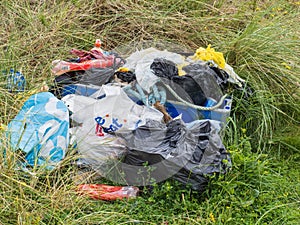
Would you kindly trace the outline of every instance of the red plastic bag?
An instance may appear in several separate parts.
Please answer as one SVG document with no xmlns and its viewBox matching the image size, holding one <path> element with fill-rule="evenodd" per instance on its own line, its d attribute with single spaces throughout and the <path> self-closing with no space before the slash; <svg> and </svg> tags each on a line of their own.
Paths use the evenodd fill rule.
<svg viewBox="0 0 300 225">
<path fill-rule="evenodd" d="M 52 63 L 53 68 L 51 70 L 53 74 L 57 76 L 67 72 L 73 71 L 84 70 L 88 70 L 94 68 L 105 68 L 110 67 L 114 65 L 114 63 L 118 64 L 121 60 L 118 58 L 114 59 L 116 58 L 113 56 L 107 56 L 106 58 L 100 59 L 89 60 L 79 63 L 72 62 L 68 62 L 63 60 L 54 60 Z"/>
<path fill-rule="evenodd" d="M 114 201 L 114 200 L 127 198 L 127 199 L 136 197 L 139 190 L 137 187 L 131 186 L 113 186 L 102 184 L 83 184 L 78 186 L 77 190 L 79 194 L 86 195 L 93 199 L 100 200 Z"/>
<path fill-rule="evenodd" d="M 70 52 L 70 53 L 79 57 L 78 62 L 81 63 L 85 61 L 96 59 L 102 59 L 106 60 L 107 59 L 112 57 L 104 54 L 100 48 L 99 50 L 93 49 L 89 51 L 73 49 Z"/>
</svg>

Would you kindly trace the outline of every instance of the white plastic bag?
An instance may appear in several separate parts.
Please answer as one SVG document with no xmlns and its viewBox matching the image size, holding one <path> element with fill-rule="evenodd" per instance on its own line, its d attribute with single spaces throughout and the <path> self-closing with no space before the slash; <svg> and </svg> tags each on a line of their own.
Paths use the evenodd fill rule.
<svg viewBox="0 0 300 225">
<path fill-rule="evenodd" d="M 224 70 L 229 74 L 229 78 L 228 80 L 229 82 L 237 84 L 240 87 L 242 87 L 242 83 L 246 82 L 245 81 L 245 80 L 239 77 L 235 72 L 231 66 L 227 64 L 225 64 L 225 66 Z"/>
<path fill-rule="evenodd" d="M 148 49 L 137 51 L 132 54 L 126 59 L 126 64 L 123 66 L 128 68 L 131 70 L 135 71 L 137 81 L 143 89 L 149 93 L 151 88 L 159 79 L 151 70 L 150 67 L 153 62 L 155 58 L 163 58 L 167 60 L 169 60 L 175 63 L 176 64 L 180 64 L 184 63 L 184 57 L 179 54 L 167 51 L 168 50 L 161 51 L 157 49 L 153 48 L 148 48 Z"/>
<path fill-rule="evenodd" d="M 103 135 L 105 136 L 98 136 L 92 132 L 91 133 L 84 127 L 79 127 L 75 128 L 71 128 L 71 136 L 75 136 L 76 142 L 76 146 L 79 156 L 77 163 L 79 165 L 83 165 L 91 167 L 105 177 L 105 167 L 109 162 L 113 162 L 117 160 L 126 151 L 126 147 L 124 141 L 120 138 L 114 135 L 108 134 Z"/>
<path fill-rule="evenodd" d="M 104 133 L 108 133 L 115 132 L 122 129 L 135 129 L 139 126 L 144 125 L 147 118 L 152 118 L 150 119 L 161 121 L 163 117 L 162 113 L 154 108 L 138 105 L 128 97 L 121 87 L 115 86 L 103 85 L 99 90 L 89 97 L 77 95 L 74 94 L 65 96 L 62 100 L 69 108 L 72 113 L 71 119 L 77 123 L 81 124 L 91 133 L 95 132 L 97 124 L 104 128 Z"/>
<path fill-rule="evenodd" d="M 79 163 L 87 164 L 101 173 L 106 172 L 101 169 L 110 159 L 114 160 L 124 153 L 126 148 L 123 142 L 124 141 L 113 134 L 119 131 L 133 130 L 146 123 L 147 118 L 162 121 L 163 115 L 161 112 L 153 108 L 138 105 L 128 97 L 121 87 L 115 86 L 104 85 L 90 97 L 75 95 L 67 95 L 62 99 L 69 108 L 71 112 L 71 119 L 76 122 L 77 126 L 73 127 L 71 133 L 77 143 L 78 152 L 80 156 Z"/>
</svg>

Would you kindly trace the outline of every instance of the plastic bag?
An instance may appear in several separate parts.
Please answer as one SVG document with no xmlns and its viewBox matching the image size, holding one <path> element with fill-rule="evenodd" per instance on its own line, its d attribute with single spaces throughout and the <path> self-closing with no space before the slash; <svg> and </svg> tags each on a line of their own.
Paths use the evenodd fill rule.
<svg viewBox="0 0 300 225">
<path fill-rule="evenodd" d="M 186 185 L 190 185 L 192 188 L 201 192 L 205 189 L 209 178 L 208 177 L 216 173 L 224 173 L 231 167 L 230 158 L 220 138 L 219 133 L 221 128 L 220 122 L 212 120 L 197 120 L 191 123 L 184 124 L 181 119 L 176 119 L 167 124 L 164 124 L 157 121 L 150 120 L 144 125 L 131 132 L 119 132 L 118 135 L 126 140 L 126 144 L 128 151 L 125 156 L 123 162 L 118 169 L 125 174 L 124 178 L 129 185 L 139 186 L 149 185 L 154 182 L 160 182 L 172 177 Z M 116 176 L 112 172 L 110 176 Z"/>
<path fill-rule="evenodd" d="M 224 69 L 225 67 L 225 60 L 223 54 L 223 53 L 215 51 L 213 47 L 212 49 L 210 44 L 209 44 L 206 49 L 205 49 L 201 47 L 197 49 L 195 55 L 194 53 L 193 59 L 199 59 L 205 61 L 211 61 L 211 60 L 215 62 L 221 69 Z"/>
<path fill-rule="evenodd" d="M 172 89 L 178 93 L 180 93 L 181 97 L 187 101 L 191 99 L 193 104 L 200 105 L 204 105 L 205 101 L 206 101 L 206 97 L 204 93 L 199 85 L 195 80 L 194 78 L 188 75 L 180 76 L 178 74 L 178 70 L 175 63 L 169 60 L 167 60 L 163 58 L 155 58 L 153 62 L 150 67 L 151 69 L 155 75 L 162 78 L 167 78 L 165 79 L 161 79 L 161 81 L 167 83 L 171 83 L 171 85 Z M 168 95 L 168 99 L 173 96 Z M 209 87 L 205 87 L 206 89 Z M 188 98 L 185 97 L 188 96 Z"/>
<path fill-rule="evenodd" d="M 219 84 L 218 85 L 217 78 L 218 76 L 214 70 L 205 63 L 201 62 L 194 62 L 190 64 L 182 68 L 182 69 L 188 74 L 182 77 L 188 76 L 187 75 L 191 77 L 198 86 L 202 93 L 206 98 L 212 98 L 216 100 L 218 102 L 223 95 L 223 94 Z M 203 106 L 203 101 L 202 104 Z"/>
<path fill-rule="evenodd" d="M 26 160 L 25 165 L 29 165 L 33 166 L 38 165 L 46 165 L 50 169 L 63 159 L 69 143 L 69 113 L 67 108 L 62 101 L 58 100 L 54 95 L 48 92 L 42 92 L 31 96 L 27 101 L 26 101 L 18 114 L 8 125 L 7 132 L 6 134 L 9 140 L 12 150 L 21 150 L 26 153 L 25 160 Z"/>
<path fill-rule="evenodd" d="M 76 92 L 72 89 L 74 89 L 74 85 L 79 84 L 83 84 L 90 85 L 88 84 L 99 86 L 106 84 L 110 82 L 114 75 L 114 68 L 110 67 L 108 68 L 92 68 L 88 70 L 74 71 L 68 72 L 56 77 L 55 76 L 53 88 L 52 86 L 51 88 L 51 92 L 56 96 L 60 98 L 68 94 L 73 94 Z"/>
<path fill-rule="evenodd" d="M 82 124 L 88 129 L 95 128 L 97 124 L 100 124 L 103 129 L 104 133 L 111 133 L 123 129 L 127 129 L 132 130 L 145 123 L 146 118 L 151 118 L 160 121 L 162 120 L 163 114 L 157 110 L 153 108 L 138 105 L 128 97 L 121 87 L 116 86 L 102 85 L 101 88 L 89 97 L 75 95 L 67 96 L 61 100 L 66 101 L 66 105 L 73 103 L 74 109 L 71 109 L 72 113 L 71 118 L 75 121 Z M 84 110 L 78 110 L 78 108 L 82 109 Z"/>
<path fill-rule="evenodd" d="M 100 175 L 105 177 L 106 172 L 108 165 L 112 165 L 116 163 L 119 158 L 125 154 L 126 150 L 125 142 L 120 138 L 112 134 L 98 135 L 103 132 L 96 133 L 98 132 L 93 129 L 93 133 L 86 134 L 87 130 L 86 127 L 78 127 L 74 128 L 71 128 L 71 136 L 75 138 L 76 142 L 76 147 L 78 155 L 77 165 L 81 167 L 86 167 L 90 168 L 95 171 Z"/>
<path fill-rule="evenodd" d="M 74 126 L 71 131 L 73 137 L 76 139 L 79 156 L 78 164 L 90 165 L 93 169 L 104 175 L 105 171 L 104 167 L 110 162 L 115 160 L 119 157 L 123 155 L 126 150 L 126 146 L 124 144 L 124 140 L 114 134 L 122 130 L 133 130 L 140 126 L 145 124 L 146 118 L 153 118 L 154 120 L 161 121 L 164 115 L 156 109 L 138 105 L 130 99 L 120 87 L 104 85 L 90 97 L 75 95 L 68 95 L 63 98 L 62 99 L 69 108 L 72 113 L 70 117 L 78 126 Z"/>
<path fill-rule="evenodd" d="M 82 62 L 70 62 L 62 60 L 54 60 L 52 63 L 52 67 L 51 71 L 55 76 L 63 74 L 67 72 L 74 71 L 86 70 L 94 68 L 100 68 L 115 67 L 115 65 L 123 64 L 123 60 L 120 58 L 118 58 L 113 55 L 108 55 L 103 58 L 84 61 Z"/>
<path fill-rule="evenodd" d="M 132 54 L 127 58 L 126 59 L 126 63 L 122 67 L 126 67 L 135 72 L 137 81 L 139 84 L 145 91 L 150 92 L 151 87 L 158 81 L 159 81 L 159 78 L 152 73 L 150 66 L 153 62 L 155 58 L 162 58 L 168 60 L 170 60 L 176 64 L 180 64 L 184 63 L 184 57 L 179 54 L 174 53 L 166 51 L 161 51 L 154 48 L 148 48 L 148 49 L 137 51 Z"/>
</svg>

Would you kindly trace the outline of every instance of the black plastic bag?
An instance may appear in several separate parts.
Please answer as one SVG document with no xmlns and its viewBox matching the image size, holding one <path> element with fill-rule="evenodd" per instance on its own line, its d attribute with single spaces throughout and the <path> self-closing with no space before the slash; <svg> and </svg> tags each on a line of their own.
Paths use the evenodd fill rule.
<svg viewBox="0 0 300 225">
<path fill-rule="evenodd" d="M 156 58 L 153 62 L 150 67 L 156 76 L 166 79 L 162 79 L 162 82 L 165 82 L 170 85 L 175 92 L 180 93 L 182 93 L 180 97 L 187 101 L 190 101 L 184 96 L 183 92 L 187 93 L 190 98 L 194 104 L 203 106 L 207 100 L 205 95 L 202 89 L 192 76 L 187 75 L 183 76 L 179 76 L 178 74 L 178 70 L 174 62 L 161 58 Z M 168 99 L 172 98 L 168 95 Z M 172 82 L 168 82 L 169 79 Z"/>
<path fill-rule="evenodd" d="M 86 84 L 86 85 L 90 84 L 98 86 L 109 83 L 113 79 L 114 73 L 115 71 L 113 67 L 108 67 L 110 68 L 93 68 L 89 70 L 85 70 L 68 72 L 56 77 L 54 80 L 54 85 L 50 88 L 50 92 L 52 92 L 56 97 L 61 98 L 63 97 L 63 91 L 66 86 L 73 84 Z"/>
<path fill-rule="evenodd" d="M 206 186 L 210 175 L 221 173 L 225 173 L 231 166 L 229 154 L 227 153 L 219 135 L 220 126 L 219 122 L 210 120 L 198 120 L 191 123 L 185 124 L 182 120 L 178 119 L 165 124 L 156 121 L 148 120 L 146 125 L 139 127 L 131 132 L 117 133 L 125 140 L 128 150 L 121 166 L 121 170 L 125 175 L 126 182 L 130 185 L 143 186 L 148 185 L 154 182 L 160 182 L 170 178 L 177 180 L 195 190 L 202 192 Z"/>
<path fill-rule="evenodd" d="M 206 97 L 212 98 L 218 102 L 223 95 L 223 93 L 221 89 L 217 80 L 218 75 L 216 73 L 207 63 L 199 62 L 194 62 L 182 68 L 189 76 L 191 76 L 200 87 Z"/>
</svg>

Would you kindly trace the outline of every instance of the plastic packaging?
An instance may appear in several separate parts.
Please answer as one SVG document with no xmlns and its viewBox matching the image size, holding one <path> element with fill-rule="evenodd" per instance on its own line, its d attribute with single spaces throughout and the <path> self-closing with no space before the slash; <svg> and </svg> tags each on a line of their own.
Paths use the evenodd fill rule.
<svg viewBox="0 0 300 225">
<path fill-rule="evenodd" d="M 231 165 L 229 154 L 222 143 L 219 133 L 221 130 L 221 123 L 214 120 L 196 120 L 190 123 L 185 123 L 179 119 L 175 119 L 166 124 L 156 121 L 150 120 L 144 125 L 131 132 L 120 132 L 119 135 L 125 139 L 128 150 L 120 167 L 115 169 L 120 173 L 111 173 L 111 177 L 116 180 L 116 174 L 121 177 L 124 172 L 126 183 L 133 186 L 140 186 L 151 185 L 151 181 L 160 182 L 172 177 L 185 185 L 190 185 L 195 190 L 201 191 L 205 189 L 209 176 L 227 172 Z M 150 166 L 146 168 L 145 163 Z"/>
<path fill-rule="evenodd" d="M 245 80 L 241 78 L 236 74 L 231 66 L 227 64 L 225 64 L 225 66 L 224 70 L 228 73 L 229 77 L 229 82 L 237 84 L 240 87 L 244 86 L 241 84 L 245 83 Z"/>
<path fill-rule="evenodd" d="M 54 95 L 48 92 L 41 92 L 31 96 L 23 105 L 21 109 L 14 119 L 8 124 L 7 129 L 6 136 L 13 151 L 21 150 L 25 155 L 24 160 L 25 158 L 24 166 L 31 165 L 29 166 L 44 165 L 51 170 L 58 162 L 64 158 L 66 150 L 67 150 L 69 141 L 69 113 L 67 108 L 62 101 L 58 100 Z"/>
<path fill-rule="evenodd" d="M 118 64 L 120 61 L 121 60 L 112 56 L 108 56 L 104 59 L 100 59 L 88 60 L 81 63 L 68 62 L 63 60 L 54 60 L 52 63 L 52 67 L 53 65 L 52 71 L 54 74 L 55 75 L 60 75 L 67 72 L 72 71 L 86 70 L 94 68 L 105 68 L 113 66 L 114 64 Z"/>
<path fill-rule="evenodd" d="M 25 82 L 26 82 L 24 77 L 22 73 L 18 71 L 15 74 L 15 75 L 13 79 L 13 86 L 15 91 L 19 92 L 24 91 L 25 87 Z"/>
<path fill-rule="evenodd" d="M 225 60 L 223 54 L 223 53 L 215 51 L 213 47 L 212 49 L 210 44 L 209 44 L 206 49 L 205 49 L 201 47 L 197 49 L 195 55 L 194 53 L 193 59 L 199 59 L 205 61 L 212 61 L 216 63 L 221 69 L 224 69 L 225 67 Z"/>
<path fill-rule="evenodd" d="M 154 58 L 163 58 L 167 60 L 170 60 L 176 64 L 180 64 L 184 63 L 184 57 L 176 53 L 166 51 L 161 51 L 157 49 L 151 47 L 151 48 L 146 49 L 132 53 L 127 59 L 126 57 L 126 63 L 122 66 L 128 68 L 130 69 L 128 70 L 134 71 L 136 75 L 136 79 L 139 84 L 146 92 L 150 92 L 153 85 L 160 80 L 152 71 L 150 67 L 153 62 Z"/>
<path fill-rule="evenodd" d="M 147 119 L 151 118 L 162 122 L 163 114 L 156 109 L 138 105 L 133 102 L 120 87 L 114 86 L 103 85 L 100 89 L 96 91 L 88 97 L 72 94 L 67 95 L 61 99 L 68 107 L 71 112 L 70 118 L 74 124 L 81 124 L 78 126 L 73 126 L 71 132 L 77 143 L 78 160 L 77 165 L 87 165 L 100 174 L 105 175 L 108 163 L 115 163 L 126 151 L 126 147 L 124 144 L 124 140 L 115 135 L 117 133 L 123 130 L 133 130 L 137 127 L 145 124 Z"/>
<path fill-rule="evenodd" d="M 19 92 L 24 91 L 26 82 L 25 79 L 24 75 L 19 71 L 15 71 L 12 67 L 7 75 L 6 72 L 7 71 L 3 71 L 3 73 L 6 77 L 7 76 L 7 88 L 9 92 Z"/>
<path fill-rule="evenodd" d="M 125 187 L 119 186 L 112 186 L 101 184 L 83 184 L 78 186 L 77 190 L 79 194 L 86 195 L 93 199 L 100 200 L 113 201 L 118 199 L 122 199 L 126 198 L 127 199 L 136 197 L 139 191 L 140 190 L 136 187 L 132 186 L 123 186 Z"/>
</svg>

